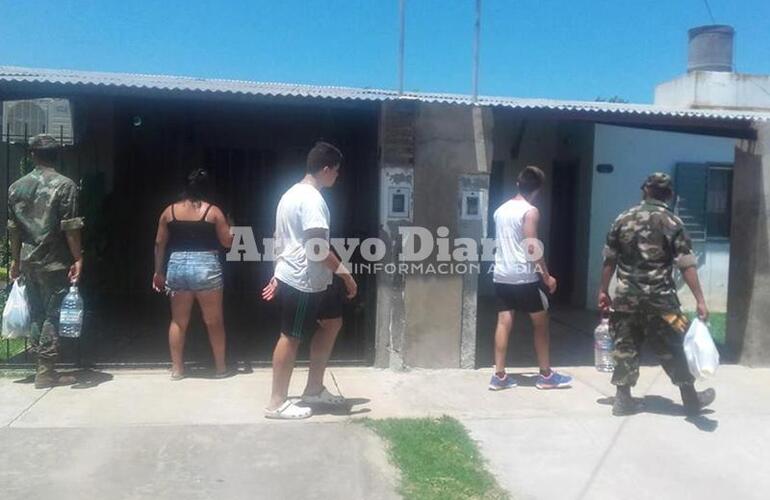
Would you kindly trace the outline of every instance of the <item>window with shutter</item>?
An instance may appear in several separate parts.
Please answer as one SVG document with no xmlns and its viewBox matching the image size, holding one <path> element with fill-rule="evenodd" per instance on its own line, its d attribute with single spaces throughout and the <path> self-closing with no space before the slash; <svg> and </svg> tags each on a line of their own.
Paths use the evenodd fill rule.
<svg viewBox="0 0 770 500">
<path fill-rule="evenodd" d="M 697 163 L 680 163 L 676 165 L 675 180 L 676 200 L 675 211 L 682 220 L 690 236 L 693 241 L 705 241 L 706 235 L 707 178 L 709 169 L 707 164 Z"/>
<path fill-rule="evenodd" d="M 706 225 L 706 233 L 708 239 L 718 239 L 729 238 L 730 234 L 732 195 L 732 166 L 728 165 L 710 165 L 708 171 L 708 186 L 706 208 L 707 212 Z"/>
<path fill-rule="evenodd" d="M 700 241 L 729 238 L 730 232 L 732 196 L 732 165 L 727 164 L 689 163 L 681 163 L 676 166 L 675 180 L 676 198 L 676 213 L 681 218 L 693 241 Z"/>
</svg>

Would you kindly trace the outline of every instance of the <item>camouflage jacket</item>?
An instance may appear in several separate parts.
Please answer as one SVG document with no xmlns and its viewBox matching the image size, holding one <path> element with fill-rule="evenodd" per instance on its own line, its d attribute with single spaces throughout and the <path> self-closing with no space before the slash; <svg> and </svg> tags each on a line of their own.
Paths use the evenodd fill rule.
<svg viewBox="0 0 770 500">
<path fill-rule="evenodd" d="M 630 209 L 620 215 L 613 224 L 608 234 L 603 254 L 605 263 L 614 263 L 617 267 L 617 285 L 613 302 L 614 309 L 618 311 L 635 311 L 643 309 L 665 312 L 679 312 L 680 306 L 673 277 L 674 264 L 681 270 L 697 265 L 697 261 L 692 251 L 691 241 L 684 228 L 682 221 L 669 210 L 664 203 L 656 200 L 646 199 L 641 204 Z"/>
<path fill-rule="evenodd" d="M 11 185 L 8 194 L 8 228 L 10 232 L 18 234 L 22 242 L 21 259 L 24 268 L 31 270 L 54 271 L 68 268 L 73 260 L 66 240 L 65 231 L 83 228 L 83 221 L 78 212 L 78 188 L 72 180 L 51 169 L 36 167 L 34 170 Z"/>
</svg>

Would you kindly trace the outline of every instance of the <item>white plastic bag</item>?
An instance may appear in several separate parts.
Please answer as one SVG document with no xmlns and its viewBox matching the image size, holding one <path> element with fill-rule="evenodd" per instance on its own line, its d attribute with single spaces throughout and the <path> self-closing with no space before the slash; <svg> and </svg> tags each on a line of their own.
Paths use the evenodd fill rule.
<svg viewBox="0 0 770 500">
<path fill-rule="evenodd" d="M 706 325 L 701 320 L 696 318 L 692 322 L 684 338 L 684 350 L 689 369 L 692 375 L 698 379 L 714 376 L 719 364 L 719 353 L 714 343 L 711 335 Z"/>
<path fill-rule="evenodd" d="M 25 285 L 21 284 L 16 279 L 8 296 L 3 312 L 2 323 L 2 336 L 7 339 L 29 337 L 31 328 L 31 323 L 29 307 L 26 296 Z"/>
</svg>

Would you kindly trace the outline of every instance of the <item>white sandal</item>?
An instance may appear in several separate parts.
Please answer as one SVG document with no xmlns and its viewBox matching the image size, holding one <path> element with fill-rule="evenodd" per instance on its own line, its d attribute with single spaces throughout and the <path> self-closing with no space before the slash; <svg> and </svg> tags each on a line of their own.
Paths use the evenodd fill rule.
<svg viewBox="0 0 770 500">
<path fill-rule="evenodd" d="M 344 397 L 340 395 L 335 395 L 331 393 L 324 387 L 318 394 L 312 395 L 302 395 L 302 402 L 309 404 L 327 405 L 338 406 L 343 405 L 347 402 Z"/>
<path fill-rule="evenodd" d="M 294 401 L 287 400 L 279 407 L 272 410 L 265 408 L 264 418 L 273 419 L 296 420 L 309 418 L 312 414 L 312 410 L 310 408 L 297 406 Z"/>
</svg>

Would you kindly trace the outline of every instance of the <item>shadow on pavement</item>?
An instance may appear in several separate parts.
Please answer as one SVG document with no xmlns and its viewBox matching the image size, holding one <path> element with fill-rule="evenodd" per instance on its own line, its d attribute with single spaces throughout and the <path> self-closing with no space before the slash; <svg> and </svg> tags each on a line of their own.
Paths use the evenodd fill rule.
<svg viewBox="0 0 770 500">
<path fill-rule="evenodd" d="M 532 372 L 528 373 L 508 373 L 516 382 L 518 386 L 523 387 L 536 387 L 537 375 L 539 374 Z"/>
<path fill-rule="evenodd" d="M 189 379 L 204 379 L 219 380 L 231 378 L 235 376 L 254 373 L 251 364 L 245 364 L 244 366 L 238 367 L 232 366 L 228 367 L 224 375 L 218 376 L 213 368 L 205 367 L 185 367 L 184 378 Z"/>
<path fill-rule="evenodd" d="M 694 417 L 688 417 L 684 420 L 694 425 L 700 430 L 706 432 L 713 432 L 717 429 L 719 424 L 717 420 L 710 419 L 702 415 Z"/>
<path fill-rule="evenodd" d="M 536 384 L 539 373 L 535 372 L 526 372 L 522 373 L 508 373 L 516 382 L 519 387 L 536 387 Z M 561 390 L 570 389 L 570 386 L 566 386 L 550 389 L 547 390 Z"/>
<path fill-rule="evenodd" d="M 113 380 L 114 376 L 111 374 L 90 369 L 83 369 L 67 373 L 67 374 L 75 377 L 76 381 L 71 387 L 73 389 L 86 389 L 96 387 L 102 384 Z"/>
<path fill-rule="evenodd" d="M 69 375 L 74 377 L 76 381 L 73 385 L 69 386 L 74 389 L 83 389 L 92 388 L 102 384 L 103 383 L 113 380 L 114 376 L 111 374 L 91 369 L 80 369 L 82 370 L 58 372 L 63 375 Z M 14 380 L 13 383 L 24 384 L 33 384 L 35 380 L 35 375 L 34 373 L 20 379 Z"/>
<path fill-rule="evenodd" d="M 639 414 L 645 413 L 657 415 L 661 415 L 679 417 L 685 417 L 684 407 L 668 398 L 657 395 L 648 395 L 643 398 L 634 398 L 642 403 L 642 408 Z M 694 425 L 700 430 L 706 432 L 713 432 L 717 429 L 719 424 L 717 420 L 706 417 L 716 412 L 711 409 L 707 408 L 703 410 L 701 415 L 692 417 L 685 418 L 685 421 Z M 596 403 L 610 407 L 614 404 L 614 397 L 598 398 Z"/>
<path fill-rule="evenodd" d="M 354 409 L 353 406 L 368 404 L 371 400 L 367 398 L 345 398 L 345 403 L 341 405 L 315 404 L 300 403 L 301 406 L 305 406 L 311 408 L 314 416 L 315 415 L 350 416 L 363 414 L 372 412 L 370 408 L 364 408 Z"/>
<path fill-rule="evenodd" d="M 30 384 L 34 383 L 35 375 L 34 373 L 20 379 L 14 380 L 13 383 L 22 384 Z"/>
</svg>

